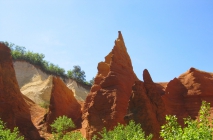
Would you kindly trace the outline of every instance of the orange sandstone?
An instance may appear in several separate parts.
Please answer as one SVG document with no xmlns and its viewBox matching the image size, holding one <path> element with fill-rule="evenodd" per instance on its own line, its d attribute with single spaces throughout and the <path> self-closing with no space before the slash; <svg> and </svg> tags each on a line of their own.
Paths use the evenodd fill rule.
<svg viewBox="0 0 213 140">
<path fill-rule="evenodd" d="M 3 121 L 7 123 L 7 127 L 11 129 L 15 128 L 13 127 L 18 127 L 20 131 L 25 137 L 27 139 L 33 140 L 37 140 L 41 139 L 37 130 L 33 124 L 31 120 L 30 112 L 29 107 L 23 98 L 23 97 L 19 89 L 19 87 L 16 78 L 11 56 L 10 51 L 10 50 L 7 46 L 2 43 L 0 43 L 0 117 Z"/>
<path fill-rule="evenodd" d="M 49 112 L 48 112 L 46 121 L 47 125 L 47 131 L 50 132 L 51 130 L 50 124 L 54 123 L 53 122 L 57 117 L 65 115 L 66 116 L 69 118 L 71 118 L 77 127 L 80 127 L 81 123 L 81 117 L 82 113 L 81 112 L 81 106 L 77 101 L 74 96 L 74 94 L 64 83 L 61 79 L 57 77 L 53 77 L 53 86 L 50 101 Z"/>
<path fill-rule="evenodd" d="M 105 61 L 98 64 L 98 72 L 95 78 L 94 83 L 89 94 L 86 99 L 83 110 L 83 115 L 82 132 L 87 139 L 91 139 L 93 135 L 102 130 L 103 127 L 106 127 L 108 130 L 111 129 L 119 123 L 125 123 L 123 117 L 125 116 L 128 105 L 128 101 L 131 95 L 131 91 L 133 83 L 138 79 L 133 71 L 131 60 L 127 52 L 123 38 L 120 31 L 118 37 L 115 41 L 115 45 L 111 52 L 105 57 Z"/>
</svg>

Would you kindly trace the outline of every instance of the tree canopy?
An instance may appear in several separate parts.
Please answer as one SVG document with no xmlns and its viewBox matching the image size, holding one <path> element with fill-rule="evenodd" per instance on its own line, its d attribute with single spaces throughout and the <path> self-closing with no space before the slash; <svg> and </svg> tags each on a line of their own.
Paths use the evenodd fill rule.
<svg viewBox="0 0 213 140">
<path fill-rule="evenodd" d="M 81 67 L 77 65 L 75 66 L 73 66 L 73 70 L 71 70 L 67 71 L 67 73 L 68 77 L 76 80 L 79 82 L 86 82 L 85 76 L 86 78 L 85 73 L 82 69 L 81 71 Z"/>
</svg>

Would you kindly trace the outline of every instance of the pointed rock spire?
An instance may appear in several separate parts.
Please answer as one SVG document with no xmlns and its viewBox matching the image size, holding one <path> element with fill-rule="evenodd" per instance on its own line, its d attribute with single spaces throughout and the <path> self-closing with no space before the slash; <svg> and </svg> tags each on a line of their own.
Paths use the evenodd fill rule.
<svg viewBox="0 0 213 140">
<path fill-rule="evenodd" d="M 153 139 L 158 139 L 159 137 L 160 125 L 156 116 L 157 116 L 156 110 L 155 109 L 155 105 L 149 97 L 146 92 L 145 86 L 143 82 L 141 81 L 136 81 L 132 88 L 132 94 L 129 100 L 129 103 L 127 111 L 128 113 L 124 118 L 127 123 L 129 123 L 130 120 L 134 120 L 137 124 L 140 123 L 142 128 L 145 132 L 146 135 L 152 134 L 154 135 Z"/>
<path fill-rule="evenodd" d="M 74 94 L 64 83 L 59 77 L 53 77 L 52 85 L 53 85 L 50 101 L 49 111 L 47 114 L 47 121 L 46 119 L 47 127 L 47 131 L 50 132 L 51 130 L 50 124 L 52 124 L 57 117 L 65 115 L 66 116 L 72 119 L 76 126 L 79 127 L 80 125 L 82 112 L 81 114 L 81 107 L 79 103 L 77 101 L 74 96 Z"/>
<path fill-rule="evenodd" d="M 160 124 L 161 126 L 164 122 L 164 115 L 165 107 L 163 102 L 161 98 L 161 95 L 155 83 L 153 82 L 151 77 L 147 69 L 146 68 L 143 72 L 144 85 L 146 90 L 146 92 L 152 103 L 154 103 L 153 109 L 154 109 L 157 114 L 156 114 L 158 121 Z"/>
<path fill-rule="evenodd" d="M 143 79 L 145 83 L 153 83 L 153 81 L 147 69 L 146 68 L 143 72 Z"/>
<path fill-rule="evenodd" d="M 123 51 L 127 51 L 127 49 L 126 49 L 123 37 L 121 31 L 118 31 L 118 37 L 115 41 L 115 45 L 114 48 L 118 48 L 122 50 Z"/>
<path fill-rule="evenodd" d="M 20 91 L 16 77 L 11 55 L 10 50 L 5 44 L 1 43 L 0 44 L 0 118 L 6 123 L 8 128 L 13 129 L 14 127 L 18 127 L 20 131 L 25 137 L 27 139 L 35 140 L 39 140 L 40 138 L 39 134 L 37 130 L 33 124 L 31 120 L 30 112 L 29 107 L 25 101 Z"/>
<path fill-rule="evenodd" d="M 83 115 L 82 132 L 87 139 L 91 139 L 93 135 L 102 130 L 103 127 L 106 127 L 107 129 L 111 129 L 119 123 L 125 123 L 123 119 L 126 113 L 126 110 L 128 105 L 128 101 L 131 95 L 132 86 L 138 79 L 134 73 L 132 65 L 131 60 L 126 50 L 126 49 L 121 32 L 118 32 L 118 37 L 112 50 L 105 58 L 105 62 L 100 62 L 98 65 L 98 73 L 95 78 L 94 83 L 88 96 L 85 102 L 83 110 Z"/>
</svg>

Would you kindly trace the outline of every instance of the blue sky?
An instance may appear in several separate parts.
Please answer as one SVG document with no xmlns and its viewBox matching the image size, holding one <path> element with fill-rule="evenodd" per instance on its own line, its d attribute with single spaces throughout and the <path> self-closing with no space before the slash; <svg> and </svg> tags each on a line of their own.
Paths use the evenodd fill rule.
<svg viewBox="0 0 213 140">
<path fill-rule="evenodd" d="M 127 1 L 121 0 L 101 0 L 83 1 L 79 0 L 73 1 L 69 0 L 33 0 L 0 0 L 0 41 L 6 41 L 14 43 L 17 45 L 24 46 L 31 51 L 45 54 L 45 60 L 58 65 L 66 70 L 72 69 L 74 65 L 79 65 L 85 72 L 88 81 L 97 74 L 97 66 L 98 62 L 103 61 L 105 56 L 110 52 L 114 45 L 114 41 L 117 37 L 117 31 L 121 31 L 123 35 L 128 52 L 131 58 L 134 70 L 140 80 L 142 77 L 142 73 L 145 68 L 148 69 L 154 81 L 159 82 L 169 81 L 183 73 L 192 67 L 209 72 L 213 72 L 213 67 L 212 63 L 213 57 L 213 0 L 172 0 L 150 1 L 140 0 Z"/>
</svg>

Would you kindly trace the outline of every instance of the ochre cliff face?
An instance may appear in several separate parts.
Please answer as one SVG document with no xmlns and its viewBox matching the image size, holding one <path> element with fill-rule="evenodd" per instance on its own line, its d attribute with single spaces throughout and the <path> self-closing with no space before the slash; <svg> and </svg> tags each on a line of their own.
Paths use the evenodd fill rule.
<svg viewBox="0 0 213 140">
<path fill-rule="evenodd" d="M 194 68 L 190 68 L 188 71 L 182 74 L 177 78 L 175 78 L 169 82 L 166 88 L 165 93 L 162 97 L 166 106 L 166 113 L 164 114 L 171 115 L 176 115 L 178 119 L 178 121 L 183 127 L 184 121 L 183 123 L 183 118 L 185 118 L 189 116 L 194 119 L 196 119 L 196 118 L 199 114 L 200 107 L 203 100 L 209 102 L 212 108 L 213 104 L 213 73 L 210 73 L 198 70 Z M 212 116 L 213 112 L 211 112 Z"/>
<path fill-rule="evenodd" d="M 20 90 L 22 94 L 26 96 L 32 100 L 37 104 L 40 105 L 44 104 L 49 105 L 51 92 L 52 88 L 52 76 L 49 76 L 47 79 L 43 80 L 42 81 L 42 77 L 39 75 L 35 75 L 32 79 L 32 81 L 24 85 Z"/>
<path fill-rule="evenodd" d="M 159 137 L 159 133 L 160 127 L 159 123 L 157 119 L 155 110 L 153 106 L 154 106 L 147 94 L 146 91 L 144 84 L 142 81 L 136 81 L 133 87 L 132 88 L 132 96 L 130 97 L 128 109 L 128 113 L 125 117 L 124 119 L 128 122 L 127 123 L 131 120 L 133 120 L 137 123 L 140 123 L 143 130 L 144 130 L 146 135 L 153 134 L 155 138 L 156 136 L 157 138 Z"/>
<path fill-rule="evenodd" d="M 162 98 L 165 104 L 165 108 L 166 108 L 165 114 L 170 115 L 176 115 L 178 119 L 178 121 L 183 127 L 184 123 L 183 118 L 185 118 L 189 116 L 185 107 L 185 103 L 184 99 L 187 94 L 187 90 L 185 86 L 181 83 L 179 79 L 175 78 L 169 82 L 167 86 L 165 91 L 165 95 L 162 96 Z"/>
<path fill-rule="evenodd" d="M 45 138 L 47 134 L 44 128 L 45 126 L 44 120 L 46 112 L 46 109 L 43 108 L 38 105 L 26 96 L 24 95 L 22 95 L 22 96 L 29 107 L 31 118 L 32 122 L 38 131 L 41 137 L 44 138 Z"/>
<path fill-rule="evenodd" d="M 4 45 L 4 44 L 0 43 L 0 117 L 3 121 L 7 123 L 7 127 L 11 128 L 11 129 L 16 126 L 17 126 L 22 134 L 28 139 L 32 140 L 36 140 L 40 139 L 39 133 L 38 132 L 34 126 L 31 120 L 30 112 L 29 107 L 24 100 L 20 91 L 19 88 L 16 78 L 15 73 L 13 66 L 12 59 L 9 48 Z"/>
<path fill-rule="evenodd" d="M 210 103 L 212 108 L 213 106 L 213 73 L 204 72 L 194 68 L 190 68 L 189 70 L 178 77 L 178 78 L 181 82 L 186 88 L 187 89 L 187 93 L 184 97 L 185 107 L 189 115 L 193 118 L 195 118 L 198 114 L 202 100 L 204 100 Z"/>
<path fill-rule="evenodd" d="M 87 96 L 90 91 L 90 88 L 92 87 L 88 86 L 88 87 L 80 85 L 79 83 L 74 80 L 70 79 L 66 79 L 65 82 L 66 86 L 71 90 L 73 91 L 74 95 L 75 98 L 79 101 L 84 102 Z"/>
<path fill-rule="evenodd" d="M 155 83 L 153 82 L 148 70 L 144 69 L 143 76 L 144 82 L 140 81 L 136 81 L 133 87 L 132 88 L 132 94 L 130 98 L 128 107 L 127 112 L 127 114 L 124 119 L 128 122 L 133 119 L 136 123 L 140 123 L 143 130 L 145 131 L 146 135 L 152 134 L 154 135 L 154 139 L 159 139 L 159 135 L 160 127 L 165 121 L 164 116 L 165 118 L 165 109 L 163 101 L 161 98 L 161 92 L 159 92 L 157 87 Z"/>
<path fill-rule="evenodd" d="M 144 82 L 140 81 L 136 81 L 135 84 L 132 88 L 132 95 L 129 101 L 128 112 L 125 118 L 127 122 L 132 119 L 137 123 L 140 123 L 143 129 L 147 135 L 150 133 L 154 134 L 154 139 L 159 139 L 160 126 L 165 123 L 165 115 L 175 115 L 178 119 L 179 124 L 184 126 L 184 122 L 183 118 L 185 118 L 189 116 L 194 119 L 198 117 L 201 104 L 202 100 L 204 100 L 211 103 L 211 108 L 213 105 L 213 73 L 209 73 L 198 70 L 194 68 L 192 68 L 177 78 L 175 78 L 168 83 L 164 83 L 156 84 L 152 81 L 151 77 L 148 71 L 144 69 L 143 76 Z M 211 111 L 211 116 L 213 116 L 213 111 Z"/>
<path fill-rule="evenodd" d="M 128 101 L 131 95 L 131 90 L 132 86 L 137 79 L 136 75 L 134 74 L 133 69 L 130 58 L 127 52 L 121 33 L 119 31 L 119 35 L 115 43 L 115 45 L 111 52 L 105 57 L 105 62 L 100 62 L 98 65 L 98 73 L 95 78 L 94 83 L 89 94 L 86 99 L 83 110 L 83 115 L 82 132 L 87 139 L 91 139 L 93 135 L 102 130 L 103 127 L 106 127 L 107 129 L 111 129 L 119 123 L 125 123 L 123 118 L 126 113 L 126 110 L 128 105 Z"/>
<path fill-rule="evenodd" d="M 161 91 L 158 90 L 157 86 L 153 81 L 147 69 L 146 68 L 143 72 L 143 76 L 144 84 L 146 91 L 147 94 L 150 99 L 150 101 L 151 101 L 153 105 L 153 109 L 156 113 L 156 117 L 160 125 L 162 125 L 164 123 L 165 117 L 164 118 L 165 114 L 164 115 L 165 111 L 165 106 L 162 99 L 161 98 Z"/>
<path fill-rule="evenodd" d="M 17 60 L 13 62 L 13 64 L 15 71 L 16 76 L 20 90 L 25 84 L 27 84 L 33 81 L 33 79 L 35 76 L 39 76 L 42 82 L 43 81 L 44 81 L 50 76 L 38 68 L 33 65 L 29 63 L 24 61 L 19 61 Z"/>
<path fill-rule="evenodd" d="M 60 78 L 53 77 L 53 86 L 50 100 L 49 113 L 48 111 L 46 122 L 47 120 L 47 131 L 50 132 L 51 130 L 50 124 L 54 123 L 53 122 L 57 117 L 65 115 L 66 116 L 72 119 L 76 126 L 79 127 L 80 127 L 81 119 L 81 115 L 82 115 L 81 111 L 81 107 L 79 103 L 77 101 L 74 96 L 74 94 L 64 83 Z"/>
</svg>

